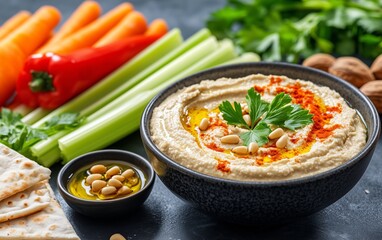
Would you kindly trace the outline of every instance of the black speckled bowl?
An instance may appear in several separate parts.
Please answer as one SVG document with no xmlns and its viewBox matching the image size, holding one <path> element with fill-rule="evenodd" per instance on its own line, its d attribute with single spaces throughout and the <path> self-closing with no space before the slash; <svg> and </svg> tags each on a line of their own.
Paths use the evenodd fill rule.
<svg viewBox="0 0 382 240">
<path fill-rule="evenodd" d="M 175 195 L 197 207 L 208 214 L 229 222 L 241 224 L 257 224 L 264 225 L 285 223 L 301 216 L 305 216 L 318 211 L 330 205 L 345 195 L 357 183 L 364 173 L 371 159 L 380 135 L 380 121 L 378 113 L 371 101 L 356 88 L 345 81 L 321 71 L 299 65 L 284 63 L 246 63 L 220 67 L 198 73 L 188 77 L 174 84 L 156 96 L 147 106 L 142 116 L 140 132 L 146 151 L 155 170 L 161 180 Z M 229 180 L 208 176 L 189 169 L 179 164 L 161 152 L 155 145 L 150 137 L 149 123 L 154 108 L 158 106 L 165 98 L 179 89 L 199 82 L 206 79 L 217 79 L 223 77 L 242 77 L 256 73 L 261 73 L 267 75 L 284 75 L 291 78 L 309 80 L 319 85 L 327 86 L 339 92 L 348 102 L 351 106 L 358 110 L 364 120 L 368 130 L 368 139 L 365 147 L 358 154 L 343 165 L 322 173 L 298 179 L 272 182 L 241 181 Z"/>
<path fill-rule="evenodd" d="M 155 178 L 155 174 L 153 169 L 149 162 L 141 156 L 131 152 L 122 150 L 106 149 L 87 153 L 72 160 L 63 167 L 60 171 L 57 178 L 57 185 L 60 194 L 70 207 L 81 214 L 93 217 L 107 217 L 126 216 L 126 214 L 135 210 L 146 201 L 152 190 Z M 138 192 L 128 195 L 126 197 L 108 200 L 88 200 L 81 198 L 75 196 L 69 192 L 67 187 L 69 180 L 73 175 L 73 173 L 82 168 L 87 167 L 96 162 L 101 162 L 105 163 L 119 161 L 125 162 L 132 167 L 139 170 L 140 175 L 144 175 L 145 181 L 142 187 Z"/>
</svg>

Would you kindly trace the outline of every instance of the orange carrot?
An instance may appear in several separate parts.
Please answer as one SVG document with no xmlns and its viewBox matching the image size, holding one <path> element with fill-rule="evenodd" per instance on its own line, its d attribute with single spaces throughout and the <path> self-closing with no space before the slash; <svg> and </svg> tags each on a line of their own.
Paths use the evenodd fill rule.
<svg viewBox="0 0 382 240">
<path fill-rule="evenodd" d="M 133 5 L 129 3 L 125 2 L 117 6 L 112 9 L 103 16 L 99 18 L 83 28 L 67 37 L 58 43 L 49 48 L 44 50 L 60 54 L 69 53 L 76 50 L 86 47 L 90 47 L 109 31 L 113 27 L 118 24 L 125 15 L 134 10 Z"/>
<path fill-rule="evenodd" d="M 2 42 L 0 48 L 0 59 L 2 60 L 0 66 L 0 70 L 2 74 L 0 76 L 0 106 L 4 106 L 6 102 L 12 95 L 14 91 L 17 77 L 22 67 L 25 60 L 25 56 L 18 46 L 17 46 L 11 42 Z"/>
<path fill-rule="evenodd" d="M 43 6 L 38 9 L 27 21 L 1 41 L 0 42 L 0 57 L 1 61 L 0 68 L 0 106 L 3 106 L 7 100 L 13 93 L 19 73 L 23 66 L 25 59 L 39 47 L 50 35 L 55 26 L 59 23 L 61 16 L 60 12 L 55 7 L 49 6 Z"/>
<path fill-rule="evenodd" d="M 145 35 L 163 35 L 167 33 L 168 31 L 168 26 L 167 22 L 163 19 L 154 19 L 150 24 L 146 32 L 145 31 Z"/>
<path fill-rule="evenodd" d="M 31 13 L 27 11 L 19 11 L 19 12 L 10 18 L 5 22 L 3 24 L 0 28 L 0 40 L 7 36 L 9 34 L 20 26 L 31 17 Z"/>
<path fill-rule="evenodd" d="M 39 46 L 45 42 L 50 35 L 52 31 L 60 21 L 61 15 L 58 9 L 52 6 L 43 6 L 38 9 L 32 16 L 31 18 L 24 23 L 21 27 L 17 29 L 1 41 L 10 41 L 17 45 L 22 51 L 26 56 L 28 56 L 35 51 Z"/>
<path fill-rule="evenodd" d="M 87 0 L 89 1 L 85 1 L 80 5 L 77 8 L 63 24 L 61 27 L 53 36 L 48 42 L 44 44 L 45 45 L 36 52 L 44 52 L 52 46 L 68 36 L 79 30 L 85 26 L 89 24 L 95 20 L 101 15 L 102 9 L 99 3 L 95 1 Z"/>
<path fill-rule="evenodd" d="M 97 41 L 94 45 L 96 47 L 102 46 L 124 38 L 142 34 L 146 31 L 147 27 L 147 22 L 145 16 L 141 13 L 137 11 L 133 11 L 125 16 L 116 26 L 107 33 L 101 39 Z"/>
</svg>

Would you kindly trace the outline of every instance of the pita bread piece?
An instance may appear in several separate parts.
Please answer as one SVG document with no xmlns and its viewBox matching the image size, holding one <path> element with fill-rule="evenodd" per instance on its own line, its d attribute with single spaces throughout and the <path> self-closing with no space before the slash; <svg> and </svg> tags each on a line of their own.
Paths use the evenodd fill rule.
<svg viewBox="0 0 382 240">
<path fill-rule="evenodd" d="M 14 219 L 30 215 L 36 212 L 41 210 L 49 205 L 50 201 L 50 194 L 48 190 L 45 185 L 47 181 L 41 182 L 27 189 L 1 201 L 0 202 L 0 222 L 3 222 Z"/>
<path fill-rule="evenodd" d="M 0 224 L 0 240 L 5 240 L 76 240 L 80 239 L 74 230 L 63 211 L 63 210 L 55 198 L 49 183 L 46 183 L 45 186 L 50 195 L 50 204 L 42 210 L 28 216 L 1 223 Z"/>
<path fill-rule="evenodd" d="M 34 185 L 39 182 L 50 178 L 51 170 L 40 165 L 34 161 L 27 158 L 15 151 L 0 143 L 0 201 L 11 196 L 28 188 Z"/>
</svg>

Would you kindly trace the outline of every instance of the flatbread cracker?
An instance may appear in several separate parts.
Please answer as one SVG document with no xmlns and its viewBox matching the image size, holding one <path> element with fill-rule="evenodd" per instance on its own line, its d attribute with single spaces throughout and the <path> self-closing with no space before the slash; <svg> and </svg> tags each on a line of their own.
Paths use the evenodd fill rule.
<svg viewBox="0 0 382 240">
<path fill-rule="evenodd" d="M 0 201 L 7 198 L 32 186 L 36 184 L 41 181 L 46 180 L 50 178 L 51 170 L 42 166 L 35 162 L 27 158 L 15 151 L 0 143 Z"/>
<path fill-rule="evenodd" d="M 36 185 L 29 188 L 10 197 L 0 201 L 0 222 L 3 222 L 22 217 L 30 215 L 36 212 L 41 210 L 49 205 L 51 197 L 49 191 L 45 186 L 46 182 L 46 181 L 35 184 Z"/>
<path fill-rule="evenodd" d="M 55 198 L 54 194 L 49 184 L 50 183 L 45 183 L 45 188 L 49 191 L 50 197 L 50 204 L 42 210 L 28 216 L 1 223 L 0 224 L 0 239 L 3 240 L 72 240 L 78 240 L 80 239 L 65 215 L 61 207 Z"/>
</svg>

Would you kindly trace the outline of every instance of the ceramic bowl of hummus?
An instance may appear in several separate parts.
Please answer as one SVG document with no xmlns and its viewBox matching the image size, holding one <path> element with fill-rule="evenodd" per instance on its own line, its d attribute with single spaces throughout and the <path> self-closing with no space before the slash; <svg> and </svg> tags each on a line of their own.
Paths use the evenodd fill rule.
<svg viewBox="0 0 382 240">
<path fill-rule="evenodd" d="M 373 155 L 380 133 L 380 121 L 378 113 L 371 101 L 354 86 L 338 78 L 318 70 L 288 63 L 246 63 L 214 68 L 185 78 L 172 85 L 155 97 L 147 106 L 142 116 L 140 132 L 147 154 L 156 173 L 164 184 L 177 196 L 210 215 L 226 221 L 243 224 L 270 224 L 281 223 L 316 212 L 330 205 L 342 197 L 357 183 L 364 173 Z"/>
</svg>

